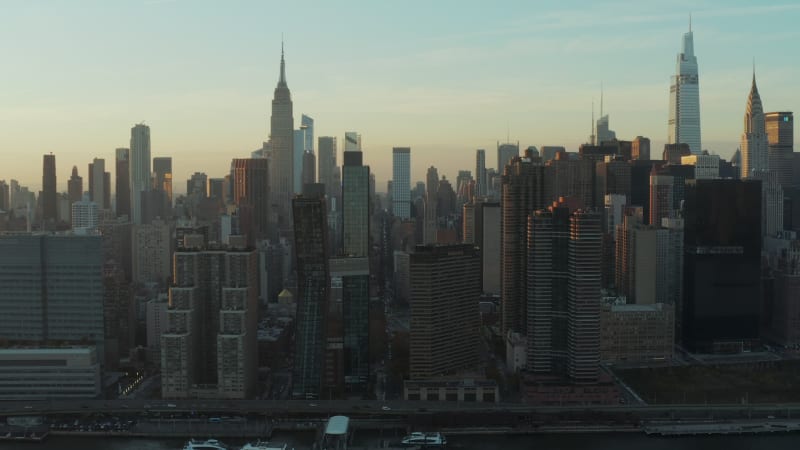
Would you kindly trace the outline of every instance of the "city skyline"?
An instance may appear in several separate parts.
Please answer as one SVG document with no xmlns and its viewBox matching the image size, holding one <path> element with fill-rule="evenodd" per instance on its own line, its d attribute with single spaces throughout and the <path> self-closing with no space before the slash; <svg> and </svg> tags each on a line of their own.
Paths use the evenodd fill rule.
<svg viewBox="0 0 800 450">
<path fill-rule="evenodd" d="M 362 19 L 358 31 L 338 26 L 335 39 L 314 24 L 326 22 L 328 5 L 315 5 L 310 15 L 302 15 L 285 5 L 279 14 L 286 41 L 286 62 L 298 124 L 302 113 L 315 118 L 316 136 L 334 136 L 341 141 L 346 130 L 358 129 L 364 138 L 364 163 L 371 166 L 381 193 L 391 177 L 391 148 L 409 146 L 413 151 L 410 181 L 422 180 L 431 163 L 452 180 L 459 169 L 470 169 L 475 150 L 484 147 L 492 153 L 497 141 L 511 140 L 525 146 L 562 145 L 574 152 L 590 135 L 592 99 L 598 103 L 602 81 L 606 111 L 619 138 L 650 137 L 656 156 L 667 139 L 668 92 L 675 59 L 692 13 L 695 53 L 700 60 L 703 147 L 728 159 L 739 144 L 742 109 L 755 58 L 765 111 L 793 111 L 800 102 L 800 93 L 790 84 L 800 71 L 788 55 L 797 32 L 793 26 L 800 15 L 800 5 L 790 3 L 753 6 L 743 2 L 675 3 L 643 6 L 627 2 L 597 5 L 574 1 L 558 9 L 536 9 L 524 3 L 497 10 L 468 4 L 457 17 L 449 14 L 448 5 L 433 5 L 425 15 L 380 5 L 354 3 L 336 6 L 338 13 Z M 19 4 L 8 7 L 2 34 L 9 43 L 4 97 L 0 111 L 3 179 L 14 178 L 36 190 L 41 188 L 40 156 L 52 152 L 57 156 L 57 191 L 65 191 L 71 167 L 84 168 L 95 156 L 111 162 L 116 148 L 128 146 L 130 128 L 143 120 L 152 129 L 152 156 L 173 156 L 177 186 L 197 170 L 219 178 L 232 158 L 246 157 L 268 139 L 269 104 L 280 69 L 280 31 L 264 31 L 254 25 L 275 12 L 276 4 L 246 4 L 220 11 L 206 3 L 194 4 L 192 14 L 185 15 L 184 1 L 103 6 L 89 1 L 68 9 L 65 4 Z M 117 31 L 136 19 L 153 29 L 141 36 Z M 609 22 L 622 25 L 606 36 Z M 542 69 L 539 61 L 559 61 Z"/>
</svg>

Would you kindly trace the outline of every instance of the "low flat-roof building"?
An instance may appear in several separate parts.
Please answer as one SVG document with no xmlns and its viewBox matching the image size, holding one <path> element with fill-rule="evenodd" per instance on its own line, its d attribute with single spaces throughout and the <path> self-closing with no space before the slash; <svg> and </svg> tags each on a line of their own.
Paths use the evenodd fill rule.
<svg viewBox="0 0 800 450">
<path fill-rule="evenodd" d="M 674 351 L 674 320 L 675 310 L 674 305 L 661 303 L 651 304 L 624 304 L 608 302 L 602 306 L 600 315 L 601 331 L 600 353 L 601 361 L 612 362 L 623 362 L 668 361 L 672 359 Z"/>
<path fill-rule="evenodd" d="M 408 380 L 404 382 L 404 400 L 439 401 L 496 403 L 500 401 L 499 387 L 495 380 L 480 380 L 462 379 L 460 380 Z"/>
<path fill-rule="evenodd" d="M 28 400 L 70 398 L 95 398 L 101 394 L 102 382 L 100 365 L 95 347 L 39 348 L 0 348 L 0 400 Z"/>
</svg>

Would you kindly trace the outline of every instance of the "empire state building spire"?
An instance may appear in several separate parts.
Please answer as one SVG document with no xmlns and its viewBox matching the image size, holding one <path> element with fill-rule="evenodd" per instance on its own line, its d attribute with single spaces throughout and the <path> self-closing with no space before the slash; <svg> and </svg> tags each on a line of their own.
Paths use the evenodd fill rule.
<svg viewBox="0 0 800 450">
<path fill-rule="evenodd" d="M 281 55 L 280 72 L 280 76 L 278 86 L 282 86 L 285 87 L 287 86 L 285 72 L 284 46 L 283 40 L 281 43 Z"/>
</svg>

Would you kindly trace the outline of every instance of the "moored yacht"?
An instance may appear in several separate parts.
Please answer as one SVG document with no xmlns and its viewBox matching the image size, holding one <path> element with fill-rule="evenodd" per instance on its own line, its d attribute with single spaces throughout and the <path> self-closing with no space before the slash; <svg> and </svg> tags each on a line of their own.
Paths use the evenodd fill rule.
<svg viewBox="0 0 800 450">
<path fill-rule="evenodd" d="M 446 446 L 446 438 L 440 433 L 436 432 L 432 433 L 412 432 L 411 434 L 406 436 L 401 440 L 401 445 L 409 447 L 425 447 L 440 448 Z"/>
<path fill-rule="evenodd" d="M 243 446 L 240 450 L 295 450 L 290 448 L 285 444 L 272 443 L 265 441 L 260 441 L 260 440 L 253 443 L 248 443 Z"/>
<path fill-rule="evenodd" d="M 215 439 L 200 440 L 192 439 L 185 444 L 183 450 L 229 450 L 229 447 L 219 441 Z"/>
</svg>

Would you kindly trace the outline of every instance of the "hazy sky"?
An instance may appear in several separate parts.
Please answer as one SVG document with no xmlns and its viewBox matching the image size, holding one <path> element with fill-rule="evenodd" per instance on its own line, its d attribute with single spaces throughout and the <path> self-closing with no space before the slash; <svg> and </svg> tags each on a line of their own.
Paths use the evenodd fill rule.
<svg viewBox="0 0 800 450">
<path fill-rule="evenodd" d="M 450 179 L 458 169 L 474 170 L 475 148 L 487 148 L 487 165 L 494 167 L 496 140 L 519 141 L 521 146 L 563 145 L 573 152 L 590 134 L 592 99 L 599 111 L 600 83 L 604 83 L 604 108 L 619 139 L 650 136 L 657 156 L 666 138 L 669 83 L 691 12 L 700 73 L 702 146 L 728 158 L 739 143 L 754 56 L 758 83 L 765 110 L 800 110 L 800 2 L 785 0 L 770 2 L 671 0 L 667 2 L 618 1 L 613 2 L 453 1 L 226 2 L 188 1 L 0 1 L 0 11 L 0 179 L 15 178 L 37 190 L 41 185 L 42 153 L 56 153 L 59 190 L 64 190 L 73 164 L 86 179 L 87 164 L 95 157 L 105 158 L 113 173 L 114 148 L 129 146 L 130 127 L 142 120 L 151 127 L 152 156 L 172 156 L 176 192 L 185 191 L 185 179 L 196 170 L 217 178 L 228 172 L 231 157 L 246 157 L 267 139 L 271 97 L 278 78 L 281 34 L 285 40 L 288 83 L 293 95 L 296 125 L 302 112 L 315 118 L 315 134 L 343 137 L 345 130 L 361 132 L 366 163 L 372 166 L 382 191 L 391 175 L 391 146 L 412 147 L 412 183 L 425 178 L 425 168 L 433 164 Z"/>
</svg>

